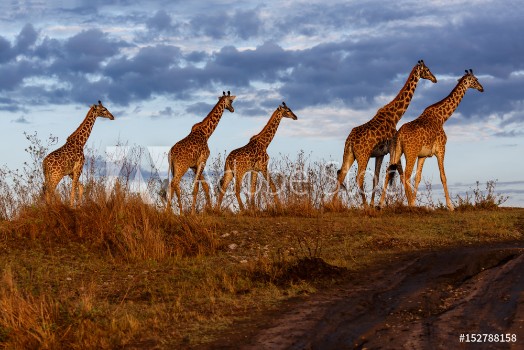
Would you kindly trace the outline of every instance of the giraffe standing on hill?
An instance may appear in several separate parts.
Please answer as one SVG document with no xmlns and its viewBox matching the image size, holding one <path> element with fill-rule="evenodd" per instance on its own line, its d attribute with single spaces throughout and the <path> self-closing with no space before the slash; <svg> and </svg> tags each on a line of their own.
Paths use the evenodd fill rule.
<svg viewBox="0 0 524 350">
<path fill-rule="evenodd" d="M 98 100 L 98 105 L 92 105 L 89 110 L 84 120 L 81 124 L 67 139 L 65 145 L 47 155 L 43 161 L 44 185 L 44 193 L 48 204 L 54 196 L 56 187 L 63 177 L 67 175 L 71 177 L 72 181 L 72 185 L 70 202 L 73 207 L 75 200 L 75 195 L 78 188 L 80 202 L 83 192 L 83 187 L 79 182 L 85 159 L 83 149 L 89 137 L 97 117 L 103 117 L 114 121 L 114 116 Z"/>
<path fill-rule="evenodd" d="M 459 79 L 458 83 L 448 96 L 442 100 L 426 108 L 418 118 L 402 126 L 393 139 L 391 146 L 391 161 L 387 172 L 383 190 L 380 201 L 380 207 L 384 204 L 386 191 L 389 183 L 393 181 L 395 170 L 399 171 L 408 201 L 409 206 L 414 206 L 417 191 L 421 178 L 422 167 L 426 158 L 436 155 L 439 168 L 441 181 L 444 189 L 448 210 L 454 210 L 448 191 L 446 176 L 444 170 L 444 160 L 447 137 L 442 126 L 455 111 L 465 94 L 468 88 L 476 89 L 481 92 L 485 91 L 470 68 L 464 76 Z M 415 162 L 418 158 L 415 181 L 414 192 L 411 191 L 410 179 Z M 406 159 L 406 170 L 403 174 L 400 160 L 403 153 Z"/>
<path fill-rule="evenodd" d="M 337 186 L 333 197 L 333 201 L 337 200 L 339 190 L 341 186 L 345 188 L 343 183 L 347 173 L 356 159 L 358 165 L 357 174 L 357 181 L 364 207 L 367 203 L 364 188 L 364 180 L 366 168 L 370 158 L 375 157 L 375 169 L 373 183 L 373 188 L 370 205 L 373 206 L 374 202 L 375 192 L 379 177 L 381 165 L 384 157 L 388 153 L 390 140 L 396 134 L 396 126 L 408 107 L 412 98 L 420 78 L 427 79 L 436 84 L 437 80 L 422 60 L 419 60 L 412 70 L 405 84 L 396 97 L 389 103 L 378 110 L 376 114 L 371 120 L 360 126 L 353 128 L 348 137 L 345 144 L 343 160 L 341 168 L 337 173 Z"/>
<path fill-rule="evenodd" d="M 167 199 L 166 211 L 170 209 L 173 193 L 175 192 L 177 196 L 179 209 L 181 215 L 183 212 L 180 187 L 180 180 L 190 167 L 195 174 L 193 186 L 193 199 L 191 212 L 195 213 L 197 197 L 200 181 L 204 190 L 208 207 L 212 206 L 209 191 L 209 187 L 203 175 L 203 171 L 210 152 L 207 142 L 209 138 L 217 126 L 226 108 L 232 113 L 234 110 L 232 103 L 236 96 L 231 96 L 229 90 L 227 95 L 223 91 L 223 96 L 219 97 L 218 102 L 204 120 L 194 125 L 189 135 L 175 144 L 170 150 L 168 157 L 169 163 L 169 171 L 173 177 L 169 186 L 169 195 Z"/>
<path fill-rule="evenodd" d="M 268 166 L 269 156 L 266 150 L 274 137 L 280 122 L 284 118 L 290 118 L 297 121 L 297 117 L 288 106 L 283 102 L 273 113 L 268 122 L 261 132 L 251 138 L 248 144 L 240 148 L 234 150 L 227 156 L 225 164 L 224 174 L 220 182 L 220 190 L 216 208 L 220 209 L 223 197 L 231 180 L 236 176 L 235 189 L 236 197 L 238 201 L 240 210 L 244 210 L 240 194 L 243 177 L 247 172 L 251 172 L 251 206 L 254 206 L 254 199 L 258 174 L 259 171 L 267 180 L 273 193 L 274 199 L 277 206 L 280 206 L 276 188 L 268 173 Z"/>
</svg>

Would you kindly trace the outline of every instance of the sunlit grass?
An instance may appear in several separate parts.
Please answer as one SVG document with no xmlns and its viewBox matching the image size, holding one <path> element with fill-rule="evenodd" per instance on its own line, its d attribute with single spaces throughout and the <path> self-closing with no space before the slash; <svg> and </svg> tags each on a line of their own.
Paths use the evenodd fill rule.
<svg viewBox="0 0 524 350">
<path fill-rule="evenodd" d="M 172 348 L 203 343 L 214 339 L 236 322 L 276 308 L 286 299 L 314 292 L 344 278 L 344 273 L 390 262 L 392 258 L 409 252 L 522 239 L 524 209 L 501 209 L 489 189 L 463 201 L 467 209 L 452 213 L 437 206 L 407 208 L 399 198 L 382 210 L 362 209 L 347 196 L 338 204 L 331 205 L 323 192 L 332 185 L 321 163 L 310 163 L 303 154 L 295 162 L 285 158 L 274 163 L 282 191 L 280 195 L 282 208 L 274 208 L 270 196 L 263 190 L 256 195 L 259 206 L 238 214 L 235 210 L 232 194 L 228 194 L 230 208 L 220 211 L 201 212 L 197 215 L 182 215 L 165 211 L 162 202 L 148 203 L 127 188 L 125 179 L 108 188 L 105 177 L 96 175 L 96 167 L 86 171 L 86 199 L 75 208 L 69 207 L 67 181 L 59 190 L 59 200 L 46 205 L 39 196 L 41 185 L 38 173 L 44 145 L 30 149 L 32 161 L 20 173 L 3 169 L 1 181 L 0 264 L 0 348 L 15 349 L 38 348 L 62 349 Z M 296 191 L 285 181 L 296 171 L 306 175 Z M 200 197 L 199 208 L 204 207 Z"/>
</svg>

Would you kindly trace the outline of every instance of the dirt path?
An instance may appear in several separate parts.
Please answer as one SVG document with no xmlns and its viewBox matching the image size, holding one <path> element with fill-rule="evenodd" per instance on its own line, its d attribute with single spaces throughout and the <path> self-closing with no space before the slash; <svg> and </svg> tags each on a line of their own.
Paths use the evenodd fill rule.
<svg viewBox="0 0 524 350">
<path fill-rule="evenodd" d="M 213 344 L 208 348 L 279 349 L 444 349 L 464 348 L 487 349 L 524 349 L 524 241 L 503 245 L 460 248 L 415 254 L 385 267 L 348 278 L 349 282 L 337 289 L 319 293 L 297 302 L 291 303 L 282 314 L 272 315 L 254 325 L 255 330 L 234 335 Z M 459 343 L 459 336 L 466 333 L 516 334 L 517 343 Z"/>
</svg>

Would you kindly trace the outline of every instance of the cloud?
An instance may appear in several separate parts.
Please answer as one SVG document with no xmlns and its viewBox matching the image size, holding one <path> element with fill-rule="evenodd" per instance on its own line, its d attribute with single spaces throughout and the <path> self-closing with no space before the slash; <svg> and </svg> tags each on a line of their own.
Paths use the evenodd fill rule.
<svg viewBox="0 0 524 350">
<path fill-rule="evenodd" d="M 8 40 L 1 36 L 0 37 L 0 63 L 8 62 L 9 61 L 15 56 L 15 52 L 12 49 L 11 44 Z"/>
<path fill-rule="evenodd" d="M 164 10 L 160 10 L 156 12 L 154 16 L 150 18 L 146 21 L 146 25 L 150 30 L 161 31 L 167 30 L 172 28 L 172 20 L 170 16 Z"/>
<path fill-rule="evenodd" d="M 508 130 L 497 132 L 493 135 L 495 136 L 502 137 L 521 137 L 524 135 L 524 131 L 522 130 L 518 130 L 512 129 L 514 130 Z M 508 146 L 513 146 L 513 144 L 511 145 L 505 145 Z"/>
<path fill-rule="evenodd" d="M 151 116 L 152 119 L 165 118 L 170 118 L 174 116 L 175 116 L 175 111 L 169 106 L 168 106 L 164 108 L 165 109 L 159 111 Z"/>
<path fill-rule="evenodd" d="M 24 117 L 26 116 L 21 116 L 11 121 L 13 123 L 26 124 L 30 124 L 30 122 Z"/>
<path fill-rule="evenodd" d="M 276 7 L 271 4 L 259 5 L 248 2 L 236 8 L 220 2 L 209 4 L 215 11 L 208 11 L 185 2 L 152 1 L 148 7 L 128 1 L 82 1 L 68 7 L 61 3 L 40 10 L 43 17 L 38 23 L 51 22 L 57 26 L 73 23 L 81 24 L 82 29 L 60 32 L 28 23 L 19 24 L 20 31 L 10 37 L 0 35 L 0 91 L 9 92 L 10 100 L 0 105 L 0 109 L 16 111 L 19 105 L 43 105 L 49 103 L 89 103 L 100 98 L 122 106 L 141 103 L 158 96 L 174 99 L 189 99 L 203 90 L 214 91 L 231 90 L 241 97 L 235 102 L 244 115 L 261 116 L 284 100 L 295 109 L 312 109 L 337 105 L 354 112 L 376 110 L 397 95 L 416 61 L 423 58 L 439 81 L 435 84 L 420 82 L 405 118 L 415 118 L 428 106 L 447 96 L 465 69 L 472 68 L 485 88 L 485 93 L 468 92 L 457 110 L 461 118 L 450 119 L 450 123 L 463 124 L 485 122 L 494 116 L 501 120 L 496 136 L 519 136 L 512 128 L 522 122 L 521 104 L 524 79 L 523 44 L 516 39 L 524 29 L 521 10 L 499 2 L 483 1 L 481 5 L 458 1 L 442 6 L 434 2 L 415 5 L 406 1 L 385 4 L 381 1 L 353 2 L 287 2 Z M 195 102 L 192 106 L 205 116 L 212 106 Z"/>
<path fill-rule="evenodd" d="M 221 39 L 228 36 L 236 37 L 245 40 L 255 37 L 262 30 L 262 21 L 257 10 L 239 10 L 232 12 L 210 11 L 209 13 L 196 15 L 189 22 L 190 31 L 195 35 L 204 35 L 214 39 Z"/>
</svg>

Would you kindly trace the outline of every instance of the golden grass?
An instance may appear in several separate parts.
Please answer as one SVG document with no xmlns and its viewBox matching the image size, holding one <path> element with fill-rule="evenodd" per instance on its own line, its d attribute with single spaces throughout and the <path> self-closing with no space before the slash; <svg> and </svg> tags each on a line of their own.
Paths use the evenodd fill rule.
<svg viewBox="0 0 524 350">
<path fill-rule="evenodd" d="M 88 202 L 74 210 L 59 204 L 26 207 L 17 218 L 1 223 L 0 258 L 0 304 L 3 310 L 0 317 L 0 348 L 106 349 L 125 346 L 168 348 L 211 341 L 235 321 L 256 315 L 262 311 L 278 307 L 279 302 L 290 297 L 310 293 L 343 277 L 343 269 L 360 270 L 375 264 L 385 263 L 395 254 L 420 250 L 522 239 L 523 209 L 480 210 L 451 213 L 443 210 L 405 209 L 394 208 L 382 211 L 349 209 L 343 212 L 319 213 L 315 216 L 296 216 L 263 212 L 239 215 L 215 213 L 184 217 L 164 213 L 130 196 L 119 203 Z"/>
<path fill-rule="evenodd" d="M 320 163 L 307 165 L 303 153 L 295 163 L 286 158 L 274 165 L 280 176 L 274 180 L 283 191 L 280 195 L 282 207 L 274 207 L 270 196 L 262 191 L 256 198 L 262 209 L 252 209 L 243 213 L 208 211 L 194 216 L 176 215 L 144 201 L 119 185 L 107 194 L 105 182 L 88 174 L 85 199 L 76 209 L 67 206 L 67 185 L 59 189 L 59 199 L 48 206 L 39 200 L 39 160 L 45 153 L 38 143 L 33 155 L 37 162 L 20 173 L 1 170 L 0 183 L 0 348 L 11 349 L 43 348 L 52 349 L 177 348 L 201 344 L 213 340 L 237 321 L 255 317 L 268 310 L 275 310 L 283 300 L 314 292 L 344 278 L 344 270 L 361 271 L 369 267 L 389 263 L 401 254 L 415 251 L 524 239 L 524 209 L 500 209 L 500 198 L 489 187 L 486 195 L 480 190 L 471 198 L 462 198 L 457 212 L 431 208 L 406 208 L 400 199 L 384 210 L 356 209 L 353 201 L 331 204 L 323 193 L 332 187 Z M 310 182 L 299 182 L 299 192 L 289 190 L 284 180 L 291 175 L 285 169 L 292 169 Z M 2 181 L 9 172 L 12 182 Z"/>
</svg>

